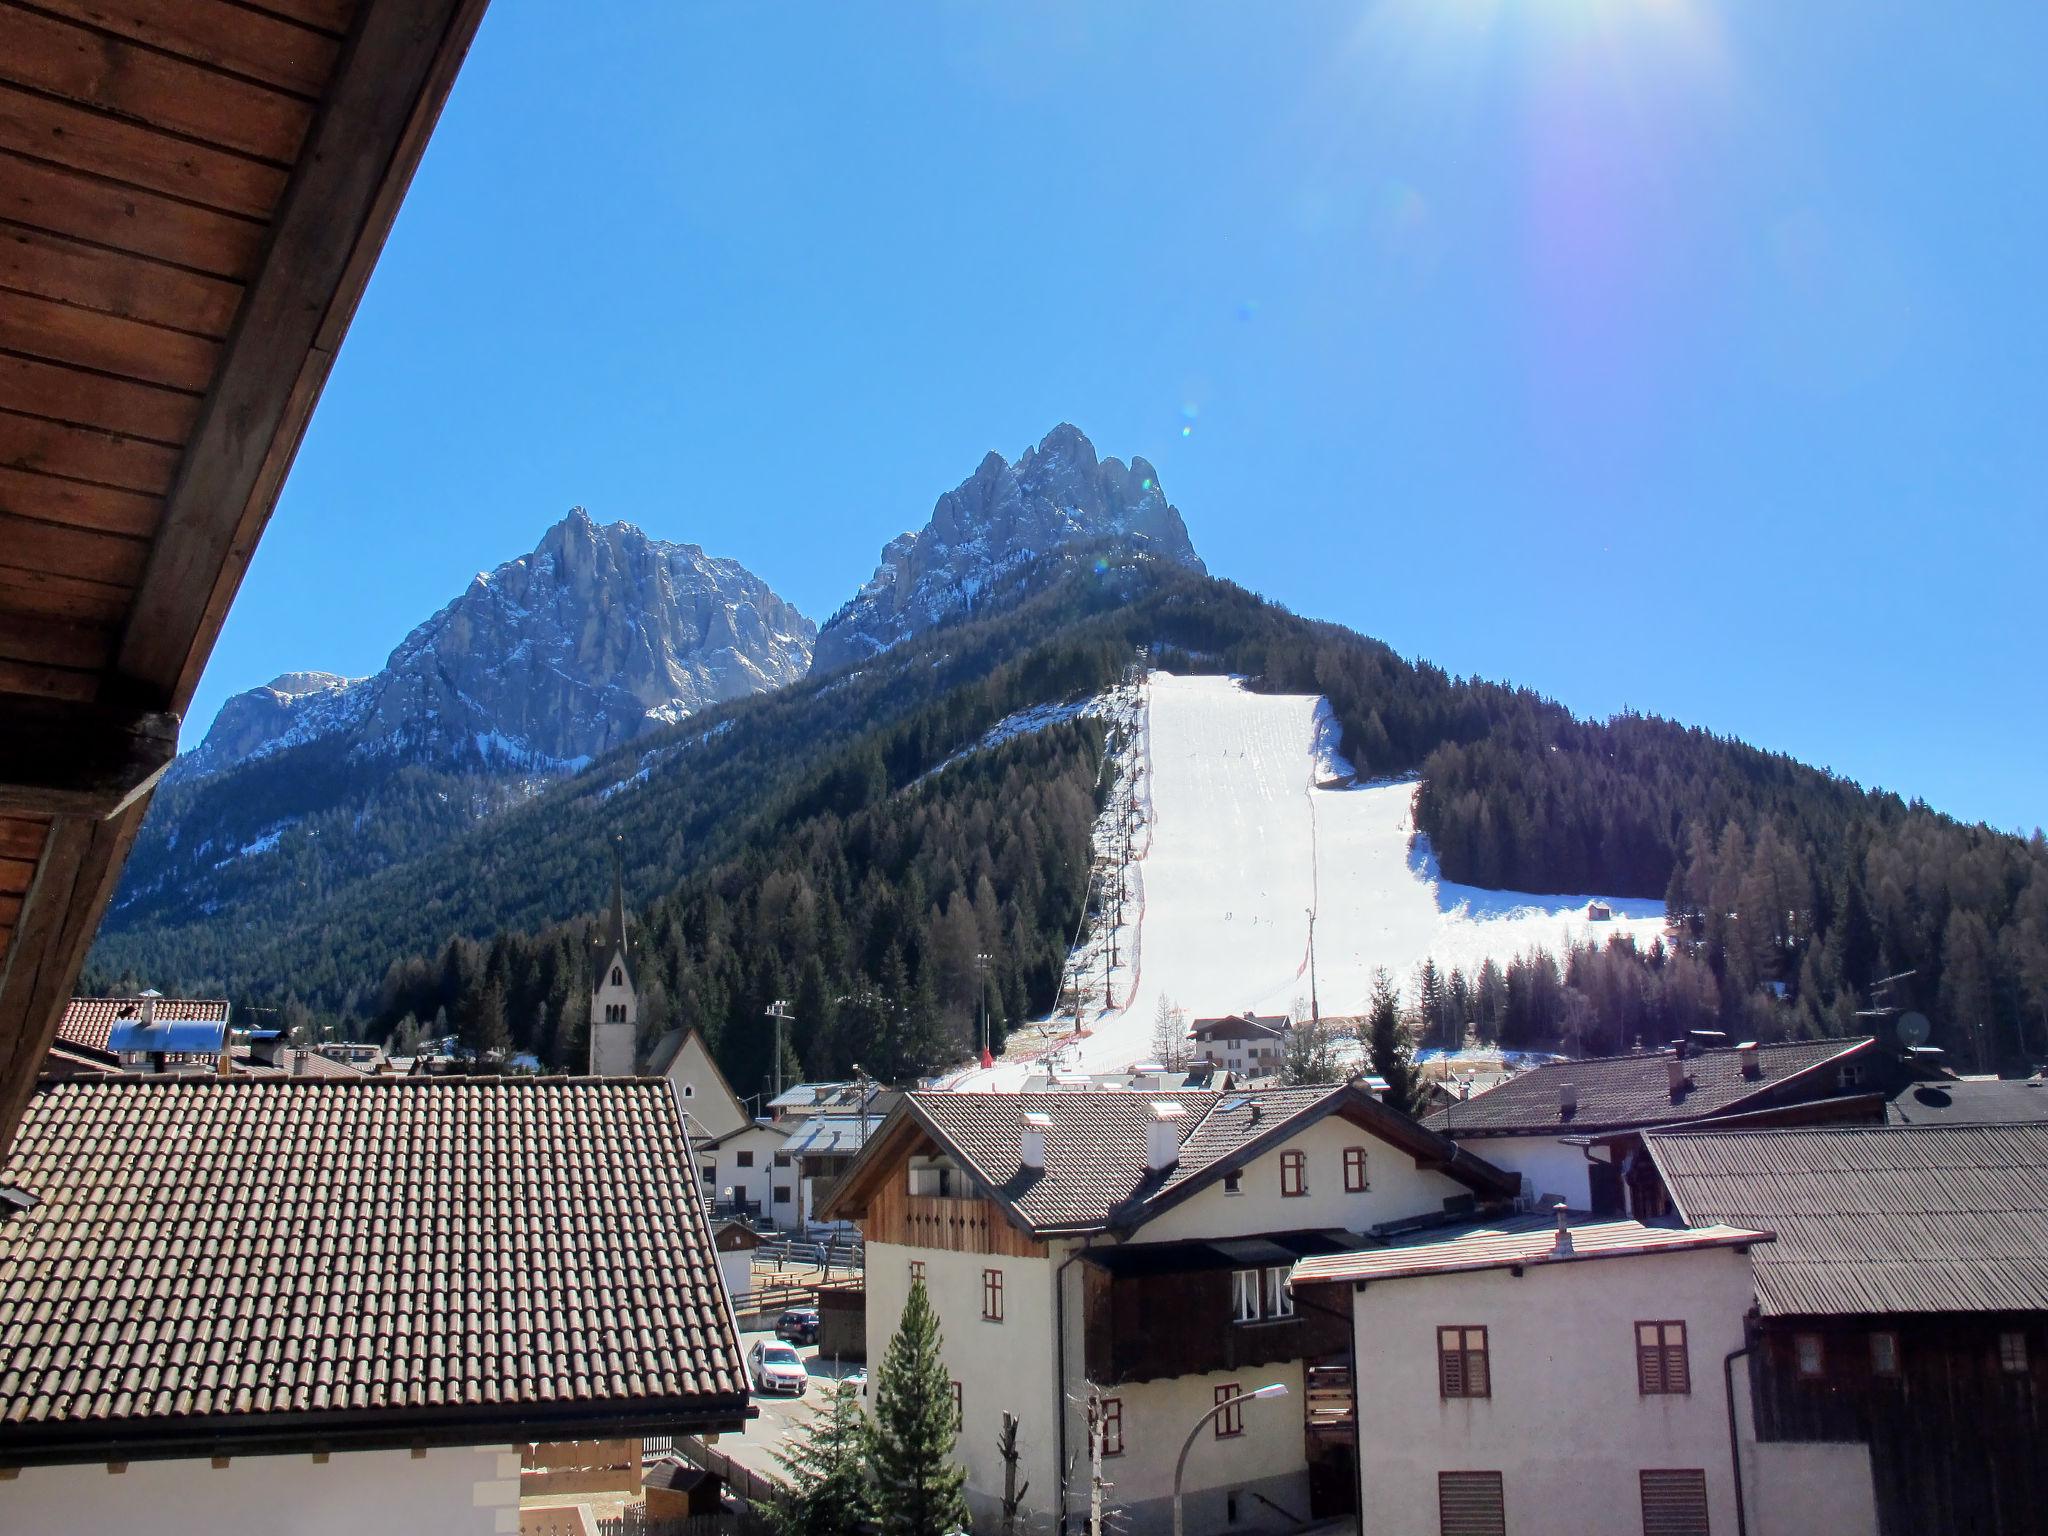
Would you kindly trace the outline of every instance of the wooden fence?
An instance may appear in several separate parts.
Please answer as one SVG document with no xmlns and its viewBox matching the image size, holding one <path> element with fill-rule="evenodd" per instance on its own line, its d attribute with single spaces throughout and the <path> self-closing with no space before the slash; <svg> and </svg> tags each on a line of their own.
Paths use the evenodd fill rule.
<svg viewBox="0 0 2048 1536">
<path fill-rule="evenodd" d="M 636 1438 L 592 1441 L 538 1442 L 521 1451 L 521 1497 L 632 1490 L 637 1493 L 641 1477 L 642 1445 Z"/>
</svg>

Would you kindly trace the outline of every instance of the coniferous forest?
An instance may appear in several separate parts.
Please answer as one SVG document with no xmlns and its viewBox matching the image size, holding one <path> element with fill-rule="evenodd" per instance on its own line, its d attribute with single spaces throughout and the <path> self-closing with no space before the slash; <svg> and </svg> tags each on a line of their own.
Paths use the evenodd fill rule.
<svg viewBox="0 0 2048 1536">
<path fill-rule="evenodd" d="M 896 1080 L 962 1057 L 985 1005 L 996 1028 L 1051 1010 L 1082 903 L 1106 745 L 1101 724 L 1065 723 L 933 770 L 1013 711 L 1108 689 L 1134 665 L 1243 674 L 1259 689 L 1328 696 L 1361 775 L 1421 774 L 1417 815 L 1448 878 L 1491 887 L 1666 897 L 1674 931 L 1644 953 L 1624 943 L 1460 975 L 1397 978 L 1424 1043 L 1446 1043 L 1468 1025 L 1507 1046 L 1605 1052 L 1711 1024 L 1748 1039 L 1861 1032 L 1874 980 L 1907 970 L 1890 999 L 1928 1012 L 1957 1065 L 1988 1069 L 2048 1057 L 2048 843 L 1974 827 L 1742 743 L 1641 714 L 1585 723 L 1534 692 L 1454 677 L 1339 627 L 1303 620 L 1232 585 L 1126 557 L 1098 562 L 1077 550 L 1060 584 L 921 636 L 857 667 L 694 716 L 522 798 L 478 780 L 468 820 L 449 828 L 451 787 L 399 771 L 351 814 L 374 859 L 340 829 L 291 845 L 284 871 L 220 912 L 180 911 L 171 882 L 110 920 L 95 951 L 91 981 L 221 993 L 293 1023 L 379 1037 L 441 1031 L 533 1051 L 549 1067 L 582 1061 L 589 916 L 606 894 L 616 838 L 641 951 L 644 1029 L 700 1028 L 743 1095 L 771 1068 L 762 1009 L 782 997 L 797 1015 L 791 1069 L 837 1076 L 854 1064 Z M 324 765 L 284 755 L 273 774 L 279 793 Z"/>
</svg>

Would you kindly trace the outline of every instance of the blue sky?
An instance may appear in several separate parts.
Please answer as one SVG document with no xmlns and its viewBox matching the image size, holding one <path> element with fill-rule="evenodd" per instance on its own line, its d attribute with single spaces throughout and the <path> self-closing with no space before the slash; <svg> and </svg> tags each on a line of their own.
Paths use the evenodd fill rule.
<svg viewBox="0 0 2048 1536">
<path fill-rule="evenodd" d="M 1897 0 L 1354 0 L 1341 4 L 575 4 L 495 0 L 367 295 L 195 705 L 192 741 L 228 693 L 300 666 L 363 673 L 476 572 L 525 551 L 571 504 L 739 559 L 820 620 L 867 578 L 883 540 L 912 525 L 992 447 L 1013 455 L 1065 418 L 1108 453 L 1150 457 L 1212 571 L 1454 670 L 1533 685 L 1585 714 L 1634 706 L 1735 735 L 2009 828 L 2048 823 L 2048 701 L 2041 613 L 2048 576 L 2048 103 L 2034 67 L 2048 52 L 2048 6 L 1988 0 L 1965 23 Z"/>
</svg>

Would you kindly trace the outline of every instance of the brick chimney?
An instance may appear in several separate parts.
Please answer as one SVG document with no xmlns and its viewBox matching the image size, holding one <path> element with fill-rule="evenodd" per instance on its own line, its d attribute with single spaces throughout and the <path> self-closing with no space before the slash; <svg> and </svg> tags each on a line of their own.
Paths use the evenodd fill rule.
<svg viewBox="0 0 2048 1536">
<path fill-rule="evenodd" d="M 1173 1168 L 1179 1160 L 1179 1145 L 1178 1122 L 1187 1113 L 1182 1105 L 1168 1101 L 1155 1101 L 1150 1106 L 1150 1119 L 1146 1127 L 1146 1167 L 1148 1171 L 1159 1172 Z"/>
<path fill-rule="evenodd" d="M 1021 1167 L 1043 1171 L 1045 1165 L 1046 1147 L 1046 1133 L 1051 1123 L 1049 1115 L 1037 1111 L 1024 1114 L 1020 1136 L 1019 1151 Z"/>
<path fill-rule="evenodd" d="M 1667 1059 L 1670 1095 L 1674 1100 L 1682 1096 L 1689 1085 L 1689 1074 L 1682 1057 L 1675 1053 Z"/>
</svg>

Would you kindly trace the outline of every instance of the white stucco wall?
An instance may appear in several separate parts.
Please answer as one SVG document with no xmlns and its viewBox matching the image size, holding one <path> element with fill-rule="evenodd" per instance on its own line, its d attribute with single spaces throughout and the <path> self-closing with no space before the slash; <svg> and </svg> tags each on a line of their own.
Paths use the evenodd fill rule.
<svg viewBox="0 0 2048 1536">
<path fill-rule="evenodd" d="M 1754 1292 L 1749 1258 L 1727 1248 L 1688 1253 L 1527 1266 L 1519 1279 L 1504 1269 L 1379 1282 L 1352 1296 L 1358 1349 L 1361 1504 L 1366 1536 L 1434 1536 L 1439 1528 L 1437 1473 L 1442 1470 L 1501 1471 L 1508 1530 L 1640 1536 L 1639 1470 L 1699 1467 L 1706 1474 L 1712 1530 L 1734 1531 L 1733 1481 L 1722 1374 L 1723 1357 L 1743 1344 L 1743 1317 Z M 1682 1396 L 1644 1396 L 1638 1391 L 1633 1324 L 1637 1319 L 1686 1321 L 1692 1391 Z M 1451 1325 L 1488 1327 L 1493 1396 L 1483 1399 L 1444 1399 L 1439 1395 L 1436 1328 Z M 1800 1536 L 1835 1528 L 1823 1522 Z"/>
<path fill-rule="evenodd" d="M 1137 1535 L 1171 1528 L 1171 1499 L 1175 1462 L 1191 1428 L 1215 1406 L 1215 1389 L 1234 1383 L 1244 1392 L 1276 1382 L 1288 1386 L 1289 1397 L 1242 1404 L 1242 1434 L 1218 1439 L 1212 1425 L 1202 1429 L 1190 1451 L 1183 1487 L 1187 1526 L 1193 1531 L 1225 1530 L 1229 1491 L 1242 1493 L 1236 1530 L 1255 1531 L 1290 1528 L 1291 1522 L 1272 1507 L 1248 1496 L 1255 1492 L 1300 1520 L 1309 1513 L 1304 1423 L 1304 1371 L 1299 1361 L 1108 1388 L 1123 1404 L 1125 1453 L 1104 1461 L 1104 1475 L 1112 1485 L 1107 1502 L 1125 1513 L 1124 1528 Z M 1085 1466 L 1077 1485 L 1085 1498 Z M 1085 1431 L 1076 1444 L 1085 1455 Z"/>
<path fill-rule="evenodd" d="M 684 1123 L 691 1140 L 723 1137 L 747 1124 L 748 1117 L 711 1059 L 701 1037 L 693 1033 L 687 1036 L 665 1075 L 681 1109 L 692 1117 Z"/>
<path fill-rule="evenodd" d="M 978 1522 L 992 1517 L 1003 1486 L 1004 1468 L 996 1444 L 1005 1408 L 1020 1419 L 1020 1481 L 1029 1481 L 1028 1509 L 1047 1511 L 1057 1502 L 1057 1438 L 1051 1260 L 998 1255 L 981 1255 L 869 1242 L 865 1251 L 866 1322 L 869 1372 L 879 1371 L 910 1290 L 910 1262 L 923 1260 L 927 1293 L 939 1317 L 948 1374 L 962 1385 L 963 1428 L 955 1453 L 966 1470 L 970 1504 Z M 983 1270 L 1001 1269 L 1004 1282 L 1004 1322 L 983 1321 Z M 1069 1306 L 1069 1332 L 1079 1332 L 1080 1320 Z"/>
<path fill-rule="evenodd" d="M 1469 1188 L 1444 1174 L 1418 1169 L 1413 1158 L 1362 1128 L 1332 1114 L 1245 1166 L 1239 1196 L 1226 1195 L 1219 1180 L 1139 1229 L 1132 1240 L 1143 1242 L 1253 1235 L 1295 1230 L 1338 1229 L 1362 1231 L 1380 1222 L 1439 1212 L 1446 1198 L 1471 1194 Z M 1306 1196 L 1281 1197 L 1281 1153 L 1297 1149 L 1305 1152 Z M 1366 1149 L 1368 1190 L 1362 1194 L 1344 1191 L 1343 1150 L 1354 1145 Z"/>
<path fill-rule="evenodd" d="M 1457 1137 L 1453 1131 L 1452 1138 L 1466 1150 L 1500 1168 L 1526 1175 L 1535 1196 L 1558 1195 L 1575 1211 L 1592 1209 L 1589 1167 L 1584 1150 L 1548 1136 Z"/>
<path fill-rule="evenodd" d="M 417 1460 L 407 1451 L 336 1453 L 323 1465 L 304 1454 L 239 1458 L 217 1471 L 208 1460 L 134 1461 L 121 1474 L 108 1473 L 105 1464 L 23 1468 L 16 1479 L 0 1485 L 0 1530 L 38 1536 L 103 1536 L 116 1532 L 147 1532 L 151 1536 L 221 1536 L 225 1531 L 260 1536 L 496 1536 L 519 1529 L 519 1455 L 513 1446 L 433 1449 Z"/>
<path fill-rule="evenodd" d="M 756 1124 L 709 1150 L 699 1151 L 698 1164 L 716 1163 L 716 1179 L 711 1193 L 714 1201 L 725 1199 L 729 1191 L 756 1203 L 779 1225 L 790 1224 L 794 1215 L 795 1168 L 776 1168 L 774 1158 L 785 1147 L 791 1126 Z M 790 1190 L 792 1198 L 785 1202 L 774 1202 L 773 1191 L 779 1185 Z M 753 1167 L 740 1167 L 738 1153 L 752 1152 Z"/>
</svg>

